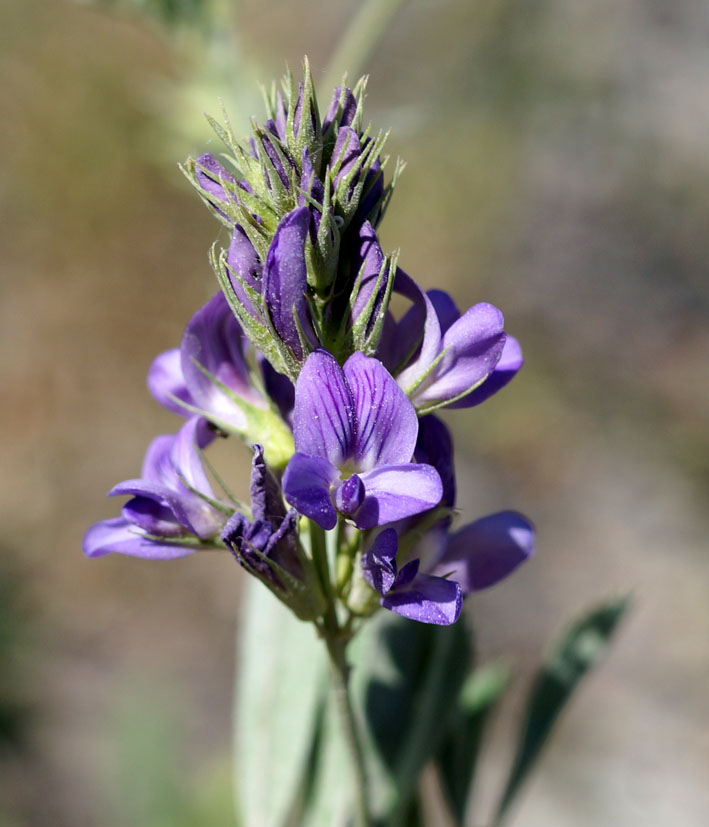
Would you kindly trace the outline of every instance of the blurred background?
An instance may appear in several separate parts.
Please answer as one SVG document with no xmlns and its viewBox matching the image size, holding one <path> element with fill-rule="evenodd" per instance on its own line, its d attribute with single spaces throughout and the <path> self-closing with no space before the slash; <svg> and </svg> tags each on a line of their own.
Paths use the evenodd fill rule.
<svg viewBox="0 0 709 827">
<path fill-rule="evenodd" d="M 539 532 L 538 557 L 512 578 L 472 603 L 482 658 L 508 657 L 516 666 L 515 689 L 495 720 L 483 762 L 476 821 L 484 825 L 509 761 L 521 696 L 541 655 L 567 619 L 602 598 L 632 592 L 635 604 L 604 663 L 575 697 L 510 822 L 511 827 L 705 826 L 709 809 L 709 569 L 707 562 L 709 463 L 709 232 L 709 6 L 702 0 L 526 0 L 415 0 L 387 3 L 392 22 L 363 67 L 370 75 L 367 115 L 377 127 L 394 128 L 387 151 L 408 161 L 381 235 L 384 249 L 402 248 L 402 265 L 425 286 L 449 289 L 463 308 L 483 299 L 499 306 L 525 350 L 527 365 L 512 385 L 482 407 L 446 415 L 459 447 L 459 503 L 467 519 L 510 506 L 533 517 Z M 185 156 L 216 148 L 201 111 L 218 114 L 220 94 L 241 133 L 249 115 L 263 115 L 257 89 L 309 54 L 322 99 L 333 50 L 362 4 L 351 0 L 202 0 L 74 3 L 69 0 L 4 0 L 0 5 L 0 183 L 2 436 L 0 599 L 0 826 L 189 827 L 230 824 L 229 764 L 234 634 L 242 573 L 228 556 L 202 555 L 166 565 L 115 556 L 88 562 L 79 549 L 87 525 L 118 512 L 103 495 L 116 481 L 134 476 L 151 436 L 175 429 L 175 419 L 151 400 L 143 380 L 154 354 L 177 344 L 186 320 L 216 288 L 206 252 L 220 230 L 175 166 Z M 247 455 L 233 448 L 233 469 L 243 475 Z"/>
</svg>

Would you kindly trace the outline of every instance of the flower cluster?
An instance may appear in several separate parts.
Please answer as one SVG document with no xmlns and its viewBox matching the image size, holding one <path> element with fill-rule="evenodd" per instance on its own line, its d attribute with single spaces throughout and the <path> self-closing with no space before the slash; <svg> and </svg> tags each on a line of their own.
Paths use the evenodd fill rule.
<svg viewBox="0 0 709 827">
<path fill-rule="evenodd" d="M 424 290 L 381 249 L 377 233 L 397 177 L 384 184 L 384 135 L 363 126 L 364 85 L 337 88 L 322 119 L 307 64 L 300 85 L 288 74 L 282 88 L 267 95 L 268 118 L 247 141 L 237 142 L 229 125 L 213 124 L 227 151 L 220 158 L 205 154 L 186 163 L 183 171 L 230 235 L 225 246 L 215 245 L 210 256 L 221 290 L 188 322 L 179 347 L 158 355 L 148 373 L 148 387 L 157 401 L 186 421 L 175 436 L 157 436 L 148 449 L 141 478 L 118 484 L 109 494 L 130 496 L 119 518 L 95 524 L 85 536 L 84 551 L 92 557 L 114 552 L 165 560 L 209 548 L 227 550 L 302 619 L 318 622 L 327 612 L 338 614 L 348 628 L 380 607 L 421 622 L 446 625 L 457 621 L 465 595 L 503 580 L 534 551 L 534 532 L 527 519 L 505 510 L 454 530 L 455 486 L 452 439 L 434 410 L 476 406 L 501 389 L 523 365 L 520 345 L 505 332 L 501 311 L 483 302 L 462 313 L 443 290 Z M 236 501 L 215 477 L 203 453 L 217 435 L 236 435 L 253 447 L 249 506 Z M 408 308 L 398 319 L 389 306 L 395 293 Z"/>
</svg>

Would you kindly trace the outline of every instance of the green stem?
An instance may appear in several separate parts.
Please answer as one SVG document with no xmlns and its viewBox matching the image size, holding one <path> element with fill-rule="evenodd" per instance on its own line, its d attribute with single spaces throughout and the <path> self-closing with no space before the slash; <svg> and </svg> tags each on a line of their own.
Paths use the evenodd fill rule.
<svg viewBox="0 0 709 827">
<path fill-rule="evenodd" d="M 370 827 L 371 823 L 368 811 L 368 785 L 363 750 L 349 690 L 349 667 L 346 661 L 346 637 L 325 637 L 330 660 L 336 704 L 344 733 L 355 777 L 356 792 L 355 811 L 355 827 Z"/>
<path fill-rule="evenodd" d="M 351 78 L 357 79 L 378 45 L 379 40 L 399 8 L 406 0 L 364 0 L 356 16 L 339 42 L 331 59 L 322 89 L 330 89 L 340 84 L 344 72 L 348 72 Z"/>
<path fill-rule="evenodd" d="M 349 691 L 349 667 L 346 660 L 346 648 L 352 632 L 340 626 L 336 608 L 336 592 L 331 581 L 325 532 L 311 521 L 310 532 L 311 550 L 313 561 L 317 570 L 327 602 L 327 607 L 320 626 L 320 631 L 326 645 L 331 666 L 332 682 L 337 709 L 351 761 L 355 780 L 356 802 L 355 800 L 356 827 L 370 827 L 371 823 L 368 812 L 368 789 L 363 751 Z"/>
</svg>

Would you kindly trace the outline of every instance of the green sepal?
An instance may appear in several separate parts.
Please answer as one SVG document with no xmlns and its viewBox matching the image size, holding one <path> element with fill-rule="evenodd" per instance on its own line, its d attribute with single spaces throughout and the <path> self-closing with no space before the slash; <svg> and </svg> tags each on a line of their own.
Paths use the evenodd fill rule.
<svg viewBox="0 0 709 827">
<path fill-rule="evenodd" d="M 396 251 L 384 259 L 375 287 L 364 309 L 353 326 L 351 334 L 353 345 L 353 351 L 360 351 L 368 356 L 373 356 L 376 352 L 380 339 L 393 288 L 399 253 Z M 384 294 L 377 310 L 375 311 L 383 284 L 385 284 Z"/>
<path fill-rule="evenodd" d="M 292 157 L 300 163 L 307 148 L 314 170 L 320 174 L 323 155 L 323 145 L 321 123 L 317 99 L 313 83 L 309 61 L 306 56 L 303 61 L 303 99 L 297 125 L 295 119 L 299 88 L 295 83 L 292 73 L 288 72 L 284 82 L 287 94 L 288 106 L 288 114 L 286 126 L 286 142 Z"/>
</svg>

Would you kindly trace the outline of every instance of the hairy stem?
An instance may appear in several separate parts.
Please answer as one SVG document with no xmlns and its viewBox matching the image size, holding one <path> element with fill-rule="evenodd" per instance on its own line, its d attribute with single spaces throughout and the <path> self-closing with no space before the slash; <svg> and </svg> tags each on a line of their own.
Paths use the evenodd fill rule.
<svg viewBox="0 0 709 827">
<path fill-rule="evenodd" d="M 363 750 L 349 690 L 349 668 L 346 658 L 346 646 L 351 637 L 351 631 L 340 626 L 336 606 L 337 595 L 330 578 L 330 571 L 327 553 L 327 545 L 325 533 L 320 527 L 311 522 L 310 535 L 312 557 L 319 575 L 327 602 L 327 607 L 320 626 L 320 632 L 326 644 L 331 668 L 331 684 L 334 692 L 338 715 L 344 734 L 354 774 L 356 799 L 355 804 L 355 827 L 371 827 L 368 809 L 368 788 Z M 342 535 L 338 535 L 338 540 L 342 540 Z"/>
<path fill-rule="evenodd" d="M 326 643 L 330 660 L 335 698 L 339 716 L 345 736 L 355 778 L 356 799 L 355 804 L 355 827 L 370 827 L 371 823 L 368 811 L 368 785 L 363 750 L 349 690 L 349 667 L 346 661 L 346 637 L 326 637 Z"/>
</svg>

